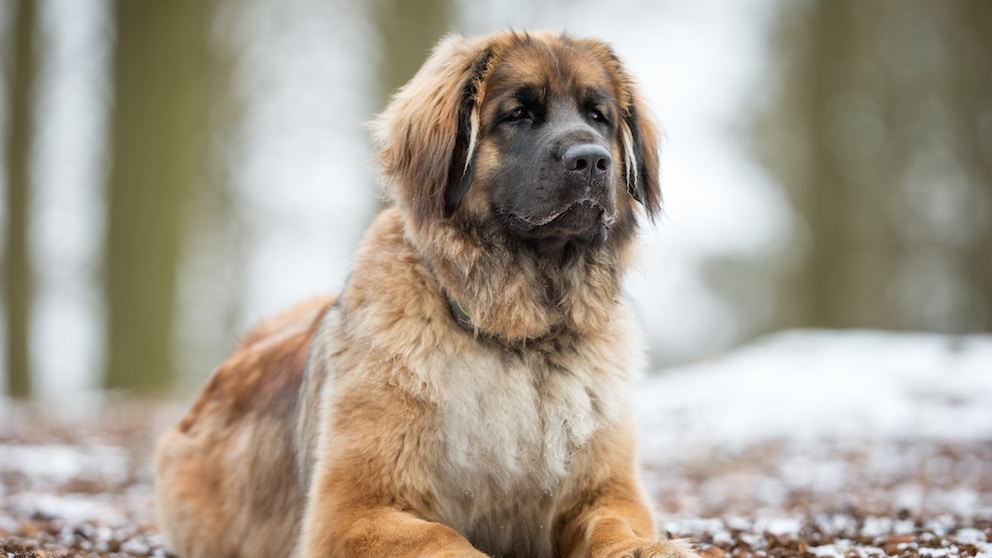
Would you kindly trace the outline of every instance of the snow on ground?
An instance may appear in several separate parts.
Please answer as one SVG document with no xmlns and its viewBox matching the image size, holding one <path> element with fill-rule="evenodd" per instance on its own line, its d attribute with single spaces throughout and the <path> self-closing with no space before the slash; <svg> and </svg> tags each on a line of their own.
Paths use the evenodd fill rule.
<svg viewBox="0 0 992 558">
<path fill-rule="evenodd" d="M 671 444 L 743 447 L 774 439 L 807 441 L 822 437 L 845 438 L 960 440 L 992 440 L 992 336 L 956 336 L 858 331 L 793 331 L 769 336 L 717 359 L 672 369 L 647 379 L 637 389 L 637 409 L 648 451 L 662 451 Z"/>
</svg>

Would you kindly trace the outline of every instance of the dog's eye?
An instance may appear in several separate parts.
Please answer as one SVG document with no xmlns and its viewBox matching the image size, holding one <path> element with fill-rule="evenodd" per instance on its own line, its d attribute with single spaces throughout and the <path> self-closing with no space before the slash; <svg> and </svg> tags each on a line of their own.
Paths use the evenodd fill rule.
<svg viewBox="0 0 992 558">
<path fill-rule="evenodd" d="M 507 122 L 516 122 L 524 120 L 532 119 L 530 112 L 525 108 L 523 107 L 519 107 L 507 114 L 507 116 L 503 119 Z"/>
<path fill-rule="evenodd" d="M 603 113 L 597 109 L 591 109 L 589 112 L 589 116 L 592 121 L 596 122 L 605 123 L 609 123 L 607 119 Z"/>
</svg>

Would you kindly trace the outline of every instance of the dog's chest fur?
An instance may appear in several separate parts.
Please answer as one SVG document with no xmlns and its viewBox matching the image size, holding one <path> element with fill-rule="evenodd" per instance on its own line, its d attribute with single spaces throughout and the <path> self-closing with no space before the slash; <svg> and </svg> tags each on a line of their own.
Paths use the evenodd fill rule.
<svg viewBox="0 0 992 558">
<path fill-rule="evenodd" d="M 594 406 L 588 378 L 565 371 L 533 370 L 520 358 L 489 355 L 489 359 L 473 359 L 471 364 L 454 361 L 435 375 L 444 401 L 439 402 L 440 434 L 445 450 L 443 465 L 452 481 L 468 492 L 489 487 L 503 491 L 522 488 L 548 491 L 566 473 L 569 454 L 584 444 L 605 419 Z"/>
<path fill-rule="evenodd" d="M 445 522 L 454 526 L 481 547 L 497 554 L 542 556 L 550 554 L 551 523 L 569 476 L 586 474 L 584 460 L 578 458 L 597 431 L 619 421 L 624 410 L 625 384 L 620 370 L 590 366 L 588 356 L 576 354 L 574 359 L 559 359 L 554 366 L 538 354 L 508 354 L 479 345 L 477 354 L 469 359 L 452 358 L 429 373 L 440 397 L 438 403 L 438 432 L 443 448 L 438 458 L 437 485 L 445 492 L 440 511 Z"/>
</svg>

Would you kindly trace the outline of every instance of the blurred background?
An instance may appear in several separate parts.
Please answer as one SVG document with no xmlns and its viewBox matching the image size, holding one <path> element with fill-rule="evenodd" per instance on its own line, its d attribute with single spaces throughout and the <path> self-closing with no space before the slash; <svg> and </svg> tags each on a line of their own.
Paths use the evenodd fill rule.
<svg viewBox="0 0 992 558">
<path fill-rule="evenodd" d="M 612 44 L 637 78 L 667 135 L 662 152 L 665 217 L 645 231 L 642 263 L 630 275 L 626 288 L 647 335 L 653 369 L 705 359 L 768 332 L 797 328 L 910 330 L 958 334 L 992 330 L 992 1 L 754 0 L 750 1 L 602 0 L 370 0 L 0 0 L 0 255 L 0 375 L 6 395 L 48 398 L 103 389 L 157 392 L 197 387 L 253 322 L 291 303 L 341 286 L 360 235 L 382 203 L 365 124 L 382 107 L 390 92 L 410 78 L 442 33 L 544 28 L 598 37 Z"/>
</svg>

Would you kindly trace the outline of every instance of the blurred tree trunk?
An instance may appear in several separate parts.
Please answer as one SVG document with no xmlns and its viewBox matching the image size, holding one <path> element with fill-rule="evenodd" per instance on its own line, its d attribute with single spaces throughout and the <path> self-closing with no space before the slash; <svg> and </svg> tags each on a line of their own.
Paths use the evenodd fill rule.
<svg viewBox="0 0 992 558">
<path fill-rule="evenodd" d="M 794 196 L 812 234 L 808 264 L 799 279 L 807 312 L 803 323 L 817 327 L 896 327 L 886 294 L 891 285 L 890 271 L 898 251 L 898 231 L 879 213 L 898 186 L 889 170 L 886 149 L 887 124 L 885 113 L 887 89 L 875 65 L 877 36 L 884 17 L 882 6 L 867 4 L 854 0 L 821 0 L 814 2 L 805 23 L 809 43 L 807 63 L 801 68 L 802 105 L 808 125 L 804 139 L 810 146 L 806 172 Z"/>
<path fill-rule="evenodd" d="M 826 108 L 837 89 L 844 85 L 837 83 L 843 74 L 843 63 L 852 48 L 847 16 L 848 4 L 845 0 L 783 4 L 772 39 L 777 60 L 773 62 L 782 69 L 774 99 L 758 121 L 761 158 L 783 184 L 795 210 L 806 226 L 794 249 L 800 262 L 784 291 L 778 326 L 784 327 L 837 327 L 843 324 L 841 304 L 836 295 L 843 289 L 847 238 L 850 215 L 844 212 L 848 205 L 846 185 L 835 164 L 827 131 L 831 123 Z"/>
<path fill-rule="evenodd" d="M 956 135 L 964 140 L 960 150 L 967 167 L 971 172 L 971 182 L 977 186 L 970 207 L 977 209 L 974 238 L 970 240 L 966 253 L 969 281 L 979 299 L 975 309 L 974 327 L 992 332 L 992 3 L 985 0 L 967 0 L 948 4 L 954 12 L 953 24 L 963 31 L 958 37 L 964 67 L 970 70 L 957 72 L 953 83 Z"/>
<path fill-rule="evenodd" d="M 382 46 L 382 54 L 380 69 L 381 98 L 385 101 L 398 88 L 407 82 L 415 73 L 426 59 L 432 47 L 450 28 L 454 9 L 452 0 L 427 0 L 414 2 L 402 0 L 378 0 L 374 5 L 374 16 Z"/>
<path fill-rule="evenodd" d="M 7 79 L 9 95 L 8 100 L 9 135 L 7 139 L 7 186 L 6 245 L 3 252 L 4 298 L 6 313 L 7 392 L 16 397 L 26 397 L 31 393 L 30 324 L 32 274 L 28 249 L 29 181 L 31 131 L 31 104 L 35 71 L 35 2 L 31 0 L 19 0 L 9 5 L 15 15 L 13 26 L 15 38 L 13 47 L 12 68 Z"/>
<path fill-rule="evenodd" d="M 108 303 L 108 358 L 105 387 L 156 391 L 168 387 L 173 377 L 172 339 L 177 289 L 177 271 L 184 236 L 183 218 L 191 192 L 206 181 L 208 120 L 207 95 L 209 2 L 201 0 L 152 0 L 139 2 L 123 0 L 116 3 L 117 44 L 115 50 L 114 98 L 106 264 L 106 299 Z"/>
<path fill-rule="evenodd" d="M 381 48 L 381 56 L 379 68 L 379 103 L 380 111 L 396 89 L 410 80 L 426 59 L 435 43 L 448 31 L 451 26 L 454 6 L 453 0 L 427 0 L 419 1 L 397 0 L 377 0 L 373 5 L 373 18 L 379 33 Z M 388 202 L 380 197 L 380 208 Z"/>
</svg>

